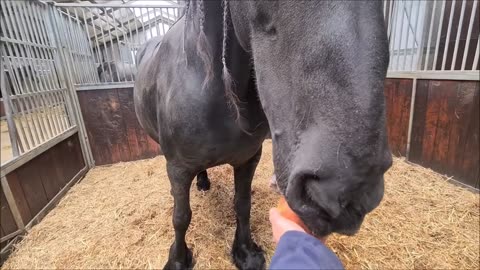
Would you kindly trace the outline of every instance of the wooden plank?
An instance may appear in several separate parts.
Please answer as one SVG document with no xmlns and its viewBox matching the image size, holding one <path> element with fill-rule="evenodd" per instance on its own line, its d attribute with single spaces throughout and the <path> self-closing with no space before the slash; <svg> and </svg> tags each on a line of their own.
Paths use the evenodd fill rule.
<svg viewBox="0 0 480 270">
<path fill-rule="evenodd" d="M 428 96 L 428 92 L 429 80 L 417 80 L 417 88 L 414 107 L 414 114 L 412 126 L 411 140 L 411 144 L 409 156 L 409 160 L 418 164 L 422 164 L 422 159 L 423 139 L 425 128 L 426 115 Z"/>
<path fill-rule="evenodd" d="M 25 225 L 33 216 L 28 205 L 23 189 L 20 183 L 20 180 L 15 170 L 7 175 L 6 176 L 7 181 L 11 191 L 16 203 L 22 219 Z"/>
<path fill-rule="evenodd" d="M 38 172 L 43 169 L 36 164 L 36 159 L 34 159 L 28 163 L 17 169 L 17 175 L 24 193 L 29 208 L 32 215 L 36 215 L 48 202 L 47 196 L 44 189 L 41 178 Z"/>
<path fill-rule="evenodd" d="M 453 108 L 452 102 L 449 103 L 450 100 L 455 100 L 455 82 L 451 81 L 442 81 L 436 82 L 432 81 L 430 90 L 435 92 L 438 99 L 437 126 L 436 126 L 435 137 L 433 143 L 433 147 L 431 159 L 431 168 L 443 174 L 448 173 L 446 165 L 448 163 L 447 158 L 449 142 L 450 123 L 454 116 L 451 112 Z"/>
<path fill-rule="evenodd" d="M 96 90 L 78 92 L 86 128 L 92 148 L 93 155 L 97 165 L 109 164 L 124 161 L 130 160 L 130 153 L 127 136 L 124 131 L 124 122 L 118 95 L 118 89 Z"/>
<path fill-rule="evenodd" d="M 56 169 L 58 165 L 54 163 L 52 157 L 58 153 L 57 148 L 58 150 L 58 144 L 46 152 L 37 157 L 36 162 L 37 166 L 42 169 L 38 171 L 43 186 L 48 200 L 49 201 L 59 192 L 64 185 L 63 181 L 58 177 L 60 177 L 57 173 Z M 25 165 L 29 167 L 29 164 Z"/>
<path fill-rule="evenodd" d="M 464 128 L 467 130 L 467 137 L 465 141 L 465 145 L 464 149 L 462 166 L 460 167 L 462 172 L 463 172 L 463 176 L 460 180 L 469 185 L 474 186 L 476 185 L 478 170 L 480 162 L 479 151 L 480 147 L 479 142 L 480 137 L 479 126 L 479 118 L 480 113 L 479 94 L 479 82 L 470 82 L 465 84 L 467 88 L 472 89 L 474 94 L 470 104 L 472 104 L 470 111 L 468 115 L 468 128 Z"/>
<path fill-rule="evenodd" d="M 4 191 L 0 192 L 0 224 L 4 235 L 7 235 L 16 231 L 18 228 L 15 222 L 15 220 L 8 204 L 5 196 L 3 192 Z"/>
<path fill-rule="evenodd" d="M 77 92 L 85 125 L 89 139 L 93 157 L 94 157 L 96 165 L 110 164 L 113 163 L 112 156 L 112 152 L 109 134 L 102 132 L 107 121 L 105 119 L 109 119 L 109 110 L 104 109 L 104 106 L 108 101 L 106 94 L 107 91 L 114 91 L 112 90 L 107 90 L 97 91 L 93 90 L 91 91 L 85 91 Z"/>
<path fill-rule="evenodd" d="M 72 142 L 74 146 L 73 150 L 74 154 L 72 155 L 73 161 L 72 163 L 75 165 L 74 168 L 75 175 L 86 166 L 81 148 L 79 134 L 76 135 L 71 137 Z"/>
<path fill-rule="evenodd" d="M 142 159 L 152 157 L 161 153 L 158 144 L 150 138 L 139 124 L 135 113 L 133 99 L 133 88 L 122 88 L 120 89 L 96 90 L 84 91 L 78 92 L 79 100 L 81 104 L 82 111 L 93 154 L 97 165 L 109 164 L 121 161 L 128 161 Z"/>
<path fill-rule="evenodd" d="M 141 131 L 141 127 L 137 119 L 135 112 L 133 98 L 133 90 L 128 88 L 126 89 L 118 89 L 117 93 L 118 93 L 119 100 L 124 121 L 124 129 L 127 136 L 127 142 L 129 146 L 130 152 L 130 160 L 135 160 L 140 159 L 147 149 L 144 149 L 145 145 L 140 145 L 139 137 L 144 136 Z"/>
<path fill-rule="evenodd" d="M 431 161 L 433 156 L 434 150 L 434 146 L 435 138 L 437 134 L 437 128 L 441 97 L 441 93 L 438 91 L 434 91 L 433 88 L 440 82 L 434 81 L 430 81 L 428 89 L 428 97 L 426 114 L 423 141 L 422 156 L 424 165 L 431 167 Z"/>
<path fill-rule="evenodd" d="M 410 79 L 386 79 L 385 86 L 387 125 L 387 130 L 390 149 L 393 154 L 397 156 L 405 156 L 408 137 L 408 128 L 412 87 L 413 81 Z"/>
</svg>

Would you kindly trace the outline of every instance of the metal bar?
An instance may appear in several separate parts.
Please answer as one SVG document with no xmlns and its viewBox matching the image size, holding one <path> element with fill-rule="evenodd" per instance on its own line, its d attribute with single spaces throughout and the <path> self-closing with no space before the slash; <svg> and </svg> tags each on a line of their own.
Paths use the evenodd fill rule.
<svg viewBox="0 0 480 270">
<path fill-rule="evenodd" d="M 98 60 L 100 63 L 102 70 L 105 71 L 104 66 L 104 60 L 103 62 L 100 56 L 100 47 L 99 45 L 98 38 L 95 38 L 95 41 L 97 49 L 97 54 Z M 97 36 L 96 33 L 95 27 L 93 27 L 95 37 Z M 93 14 L 92 10 L 90 10 L 90 15 L 93 16 L 92 14 Z M 100 82 L 100 78 L 99 77 L 97 81 Z M 92 20 L 92 24 L 94 23 Z"/>
<path fill-rule="evenodd" d="M 16 123 L 13 118 L 11 118 L 12 124 L 11 122 L 11 127 L 15 127 L 15 130 L 18 132 L 15 137 L 10 137 L 11 140 L 15 140 L 18 144 L 20 151 L 21 149 L 20 153 L 22 153 L 29 150 L 30 148 L 23 125 L 20 125 L 20 129 L 16 129 Z M 11 70 L 14 72 L 14 76 L 19 79 L 16 69 L 12 64 L 11 60 L 9 58 L 5 57 L 7 55 L 5 49 L 5 44 L 2 44 L 2 54 L 7 61 Z M 2 87 L 6 94 L 2 96 L 6 99 L 10 97 L 10 93 L 6 92 L 6 87 Z M 16 111 L 15 107 L 11 101 L 9 101 L 11 106 L 11 112 Z M 26 149 L 24 147 L 20 137 L 18 134 L 20 132 L 24 140 Z M 9 49 L 10 56 L 11 54 L 12 49 L 7 46 Z M 1 1 L 0 1 L 1 4 L 3 2 Z M 0 65 L 1 66 L 3 67 L 3 65 Z M 12 112 L 11 115 L 13 116 Z"/>
<path fill-rule="evenodd" d="M 67 48 L 63 44 L 59 44 L 61 40 L 58 31 L 53 31 L 53 38 L 59 46 L 58 57 L 59 55 L 59 66 L 64 67 L 59 69 L 60 71 L 60 78 L 67 88 L 68 89 L 67 109 L 74 123 L 77 127 L 79 132 L 79 137 L 83 158 L 88 167 L 93 167 L 94 162 L 84 123 L 83 118 L 80 112 L 80 108 L 77 95 L 75 91 L 74 84 L 71 74 L 73 72 L 71 71 L 67 57 Z M 62 19 L 53 6 L 49 6 L 49 10 L 48 15 L 51 27 L 58 26 L 58 20 Z"/>
<path fill-rule="evenodd" d="M 85 4 L 81 3 L 55 3 L 54 5 L 57 7 L 86 7 L 107 8 L 182 8 L 185 6 L 181 5 L 151 5 L 125 4 L 127 5 L 119 4 L 95 4 L 89 3 Z"/>
<path fill-rule="evenodd" d="M 480 74 L 477 69 L 477 71 L 435 71 L 387 71 L 387 78 L 410 78 L 438 80 L 457 80 L 472 81 L 476 81 L 480 80 Z"/>
<path fill-rule="evenodd" d="M 54 137 L 44 143 L 37 146 L 24 154 L 5 163 L 1 165 L 0 178 L 5 176 L 17 168 L 23 165 L 37 156 L 46 151 L 60 142 L 76 133 L 78 130 L 76 126 L 73 126 L 66 131 L 61 134 Z"/>
<path fill-rule="evenodd" d="M 393 18 L 392 32 L 390 36 L 391 38 L 390 42 L 391 42 L 389 68 L 393 68 L 393 61 L 395 53 L 395 45 L 397 29 L 398 13 L 398 7 L 400 2 L 395 2 L 394 6 L 395 12 L 392 13 L 394 20 Z"/>
<path fill-rule="evenodd" d="M 462 61 L 461 70 L 465 70 L 465 69 L 469 47 L 471 39 L 472 30 L 475 16 L 476 14 L 476 10 L 478 2 L 478 0 L 475 0 L 473 3 L 472 11 L 471 12 L 468 30 L 465 47 Z"/>
<path fill-rule="evenodd" d="M 407 34 L 406 39 L 405 48 L 403 56 L 403 65 L 402 70 L 405 70 L 406 65 L 407 51 L 409 46 L 408 42 L 409 42 L 410 31 L 411 25 L 412 11 L 414 2 L 412 0 L 410 3 L 410 7 L 409 12 L 410 13 L 406 14 L 407 20 Z M 413 53 L 413 48 L 415 45 L 415 40 L 414 38 L 414 43 L 412 47 L 412 53 Z M 412 28 L 413 35 L 417 34 L 415 33 Z M 413 54 L 412 54 L 412 58 L 413 58 Z"/>
<path fill-rule="evenodd" d="M 69 74 L 72 75 L 76 76 L 73 78 L 75 83 L 79 82 L 79 80 L 77 74 L 77 66 L 73 64 L 74 62 L 73 49 L 71 45 L 71 42 L 72 38 L 67 23 L 68 20 L 63 18 L 63 17 L 59 11 L 58 15 L 58 18 L 57 23 L 62 26 L 64 32 L 67 37 L 65 37 L 65 42 L 64 47 L 65 45 L 68 50 L 69 54 L 69 63 L 71 67 L 72 67 L 74 71 L 73 74 Z"/>
<path fill-rule="evenodd" d="M 477 43 L 476 50 L 473 63 L 472 66 L 472 70 L 476 70 L 478 64 L 480 48 L 480 37 L 478 40 L 477 38 Z"/>
<path fill-rule="evenodd" d="M 31 93 L 21 94 L 10 96 L 11 100 L 14 100 L 29 97 L 34 97 L 39 96 L 45 94 L 42 92 L 35 92 Z M 56 88 L 58 89 L 47 90 L 50 92 L 58 92 L 63 91 L 67 88 Z"/>
<path fill-rule="evenodd" d="M 86 19 L 85 11 L 86 10 L 82 9 L 82 16 L 84 21 L 85 31 L 87 34 L 88 36 L 89 34 Z M 90 50 L 90 53 L 92 57 L 93 63 L 95 63 L 94 58 L 95 57 L 94 55 L 92 46 L 90 46 L 90 42 L 88 42 L 88 46 Z M 93 79 L 92 81 L 97 82 L 98 82 L 98 79 L 96 75 L 95 77 L 95 73 L 94 71 L 92 75 Z M 95 29 L 94 25 L 92 28 Z"/>
<path fill-rule="evenodd" d="M 16 236 L 24 233 L 24 230 L 17 229 L 16 231 L 0 238 L 0 243 L 2 243 L 9 240 L 10 239 L 16 237 Z"/>
<path fill-rule="evenodd" d="M 393 22 L 392 19 L 393 9 L 393 5 L 394 1 L 392 0 L 388 0 L 390 1 L 389 9 L 388 26 L 388 30 L 389 35 L 388 37 L 390 41 L 392 37 L 391 34 Z"/>
<path fill-rule="evenodd" d="M 440 18 L 439 23 L 440 21 L 439 27 L 437 33 L 436 43 L 434 56 L 434 60 L 432 68 L 432 70 L 436 70 L 437 69 L 436 67 L 438 55 L 440 41 L 441 37 L 441 33 L 443 24 L 444 13 L 445 13 L 446 0 L 444 0 L 442 5 Z"/>
<path fill-rule="evenodd" d="M 445 48 L 443 53 L 443 57 L 441 70 L 445 70 L 446 61 L 448 53 L 449 45 L 450 41 L 450 37 L 452 25 L 453 17 L 455 9 L 456 0 L 453 0 L 451 5 L 449 21 L 448 25 L 447 34 L 445 42 Z"/>
<path fill-rule="evenodd" d="M 143 39 L 145 39 L 142 42 L 142 44 L 145 43 L 146 39 L 145 27 L 145 23 L 143 19 L 144 15 L 143 13 L 143 9 L 141 8 L 140 7 L 141 24 L 142 24 L 141 26 L 143 30 L 142 29 L 142 33 L 144 37 Z M 139 45 L 141 45 L 140 43 Z"/>
<path fill-rule="evenodd" d="M 70 27 L 71 36 L 74 42 L 70 43 L 75 53 L 79 52 L 80 50 L 78 46 L 79 42 L 77 34 L 78 34 L 76 30 L 72 21 L 73 16 L 70 14 L 70 10 L 68 9 L 67 8 L 68 20 Z M 84 62 L 80 61 L 78 55 L 76 59 L 74 59 L 76 63 L 80 65 L 81 68 L 79 74 L 78 72 L 79 81 L 76 83 L 85 83 L 84 76 L 83 77 L 84 71 L 86 68 L 83 63 Z"/>
<path fill-rule="evenodd" d="M 136 10 L 134 7 L 133 12 L 133 13 L 135 20 L 135 25 L 136 33 L 135 37 L 136 41 L 136 46 L 139 46 L 140 42 L 139 32 L 138 31 L 139 27 L 137 25 L 138 20 L 135 10 Z"/>
<path fill-rule="evenodd" d="M 462 30 L 462 24 L 464 16 L 465 10 L 466 0 L 463 0 L 462 2 L 460 18 L 459 19 L 457 30 L 456 40 L 455 43 L 454 52 L 451 65 L 451 70 L 455 70 L 457 54 L 458 52 L 458 45 L 459 47 L 460 38 Z M 467 39 L 466 42 L 469 42 Z"/>
<path fill-rule="evenodd" d="M 427 70 L 430 53 L 431 40 L 432 36 L 433 28 L 433 24 L 435 15 L 437 0 L 436 0 L 433 2 L 433 6 L 430 21 L 430 25 L 428 34 L 429 34 L 428 38 L 427 47 L 426 57 L 425 64 L 423 70 Z"/>
<path fill-rule="evenodd" d="M 32 30 L 32 24 L 35 25 L 37 24 L 31 22 L 32 18 L 32 16 L 29 12 L 30 3 L 27 5 L 25 5 L 25 2 L 21 1 L 23 12 L 24 10 L 26 16 L 25 17 L 27 21 L 27 22 L 24 23 L 28 26 L 28 30 L 31 34 L 32 32 L 31 43 L 39 43 L 37 39 L 36 31 Z M 40 127 L 40 137 L 42 138 L 41 142 L 45 141 L 47 137 L 48 136 L 44 136 L 44 133 L 48 135 L 43 120 L 43 116 L 40 120 L 37 113 L 35 113 L 36 119 L 37 117 L 38 124 Z M 41 62 L 38 58 L 41 58 L 40 50 L 41 52 L 42 50 L 36 47 L 33 47 L 34 53 L 36 53 L 36 57 L 37 63 L 40 62 L 40 65 L 43 69 L 43 66 Z M 32 106 L 39 107 L 37 100 L 33 98 L 29 101 L 35 105 Z M 33 76 L 38 78 L 38 82 L 40 82 L 40 85 L 45 82 L 43 80 L 43 76 Z M 39 89 L 34 87 L 33 92 L 35 92 L 39 91 Z"/>
<path fill-rule="evenodd" d="M 120 64 L 123 63 L 122 59 L 122 55 L 120 47 L 120 41 L 121 43 L 120 36 L 119 38 L 117 34 L 117 41 L 116 43 L 119 55 L 119 59 L 120 58 L 118 62 L 116 60 L 116 64 Z M 127 82 L 126 81 L 126 72 L 124 68 L 123 70 L 123 81 Z M 118 81 L 121 81 L 120 74 L 120 73 L 117 68 L 116 74 L 117 72 L 117 77 Z M 121 31 L 117 28 L 117 24 L 115 22 L 114 26 L 114 30 L 118 32 L 117 33 Z M 124 39 L 125 41 L 125 35 L 122 35 L 122 36 Z M 113 46 L 113 41 L 112 44 Z"/>
<path fill-rule="evenodd" d="M 47 35 L 44 30 L 41 26 L 41 20 L 38 15 L 38 12 L 35 12 L 31 9 L 27 9 L 30 11 L 30 15 L 35 21 L 33 24 L 35 34 L 38 43 L 48 44 L 47 37 Z M 54 136 L 53 130 L 52 126 L 54 125 L 53 122 L 53 114 L 52 116 L 49 110 L 48 111 L 44 111 L 45 116 L 46 115 L 48 130 L 50 134 L 49 133 L 49 138 Z M 40 95 L 38 100 L 42 103 L 43 103 L 44 108 L 48 108 L 45 101 L 46 97 L 42 95 Z M 52 51 L 48 50 L 47 51 L 43 51 L 43 55 L 45 59 L 49 56 L 51 56 L 51 52 Z M 52 69 L 51 65 L 50 64 L 50 69 Z"/>
<path fill-rule="evenodd" d="M 90 67 L 87 62 L 85 49 L 83 45 L 81 34 L 82 29 L 81 24 L 81 22 L 78 16 L 77 7 L 75 7 L 74 10 L 75 17 L 74 18 L 76 19 L 77 35 L 78 44 L 79 51 L 82 55 L 81 54 L 80 59 L 83 64 L 85 68 L 83 71 L 84 71 L 85 81 L 93 81 L 90 77 Z M 87 34 L 88 36 L 88 31 Z"/>
<path fill-rule="evenodd" d="M 409 159 L 411 144 L 411 139 L 413 123 L 414 113 L 415 103 L 417 83 L 417 79 L 413 79 L 411 97 L 411 102 L 409 118 L 408 130 L 407 141 L 406 153 L 406 157 L 407 161 Z"/>
<path fill-rule="evenodd" d="M 421 41 L 421 47 L 417 41 L 417 37 L 418 23 L 422 2 L 418 2 L 418 6 L 416 10 L 415 22 L 413 32 L 413 42 L 412 55 L 410 63 L 410 70 L 414 70 L 414 69 L 413 65 L 415 56 L 418 54 L 420 55 L 423 54 L 423 34 L 422 32 Z M 419 61 L 420 57 L 417 57 L 417 61 Z M 413 1 L 412 4 L 413 6 Z"/>
<path fill-rule="evenodd" d="M 17 40 L 6 37 L 0 37 L 0 41 L 3 42 L 16 43 L 14 44 L 27 45 L 33 47 L 35 47 L 45 49 L 54 49 L 54 47 L 46 45 L 32 43 L 24 40 Z"/>
<path fill-rule="evenodd" d="M 85 85 L 77 86 L 76 89 L 78 91 L 99 90 L 113 89 L 126 88 L 132 88 L 134 87 L 134 83 L 132 82 L 128 83 L 117 83 L 101 84 L 89 85 Z"/>
<path fill-rule="evenodd" d="M 155 27 L 157 34 L 157 36 L 160 36 L 160 30 L 158 26 L 157 17 L 157 13 L 155 8 L 153 9 L 154 13 L 155 23 Z"/>
<path fill-rule="evenodd" d="M 400 55 L 402 46 L 403 36 L 403 30 L 404 20 L 405 14 L 404 16 L 405 10 L 405 4 L 406 0 L 402 1 L 402 8 L 400 14 L 401 12 L 401 23 L 400 30 L 399 43 L 399 47 L 397 55 L 396 65 L 395 70 L 399 70 Z M 408 31 L 408 28 L 407 29 Z"/>
<path fill-rule="evenodd" d="M 106 42 L 104 33 L 106 32 L 104 31 L 102 31 L 102 38 L 104 45 L 104 56 L 108 56 Z M 112 70 L 111 71 L 110 57 L 105 57 L 108 58 L 107 61 L 107 65 L 110 75 L 110 79 L 114 78 L 113 77 Z M 106 70 L 103 70 L 103 74 L 105 71 Z"/>
<path fill-rule="evenodd" d="M 150 34 L 150 38 L 153 38 L 154 37 L 152 27 L 152 20 L 150 16 L 150 8 L 147 8 L 147 14 L 149 29 Z M 146 40 L 148 40 L 147 38 Z"/>
<path fill-rule="evenodd" d="M 87 67 L 86 72 L 87 81 L 92 82 L 95 80 L 92 70 L 94 70 L 92 63 L 91 59 L 92 61 L 93 56 L 90 52 L 91 46 L 90 46 L 88 29 L 86 24 L 85 23 L 83 28 L 82 25 L 82 21 L 79 16 L 78 13 L 78 8 L 75 8 L 75 16 L 78 20 L 79 33 L 79 37 L 81 41 L 80 46 L 84 55 L 82 57 L 84 60 Z M 80 11 L 84 12 L 83 7 Z"/>
<path fill-rule="evenodd" d="M 5 73 L 4 65 L 3 62 L 0 66 L 0 89 L 3 99 L 4 107 L 6 116 L 9 135 L 12 148 L 12 154 L 14 157 L 19 156 L 20 152 L 19 151 L 19 146 L 17 142 L 18 137 L 18 133 L 13 118 L 12 111 L 12 107 L 11 109 L 12 104 L 10 98 L 10 93 L 8 93 L 6 88 Z M 5 44 L 1 43 L 2 54 L 5 58 L 5 50 L 4 48 Z"/>
<path fill-rule="evenodd" d="M 128 9 L 123 9 L 125 10 L 127 14 L 128 26 L 130 38 L 129 54 L 131 54 L 128 56 L 131 56 L 132 48 L 132 44 L 134 44 L 134 38 L 132 34 L 130 20 L 128 20 L 129 15 L 128 14 L 130 10 Z M 132 73 L 130 73 L 129 80 L 130 81 L 134 81 L 135 78 L 134 77 Z M 132 60 L 134 60 L 133 63 L 134 64 L 136 65 L 135 59 Z"/>
<path fill-rule="evenodd" d="M 165 35 L 168 30 L 165 29 L 165 24 L 166 24 L 163 18 L 164 18 L 163 13 L 163 9 L 160 9 L 161 13 L 161 21 L 163 33 L 162 36 Z M 169 15 L 168 10 L 169 10 L 167 7 L 167 17 L 169 17 Z"/>
<path fill-rule="evenodd" d="M 18 229 L 23 230 L 25 229 L 25 225 L 23 220 L 12 192 L 10 188 L 9 184 L 5 176 L 2 176 L 0 182 L 1 180 L 1 184 L 3 192 L 5 196 L 6 200 L 14 219 Z"/>
<path fill-rule="evenodd" d="M 114 48 L 114 44 L 111 38 L 112 37 L 111 32 L 111 27 L 108 28 L 108 32 L 110 39 L 110 49 L 114 64 L 115 63 L 117 63 Z M 114 81 L 115 81 L 114 75 L 115 74 L 111 73 L 111 80 Z M 117 74 L 117 78 L 119 78 L 119 76 L 118 71 L 114 72 Z M 104 13 L 106 12 L 104 7 Z M 111 66 L 110 64 L 109 67 Z"/>
<path fill-rule="evenodd" d="M 23 28 L 19 18 L 13 6 L 15 2 L 7 1 L 7 7 L 10 13 L 10 16 L 6 16 L 11 20 L 13 27 L 13 31 L 14 35 L 12 37 L 15 39 L 25 39 L 29 41 L 29 39 L 23 36 L 21 27 Z M 31 142 L 33 147 L 37 144 L 34 139 L 32 132 L 34 130 L 35 126 L 32 128 L 29 122 L 27 115 L 25 115 L 23 107 L 21 101 L 20 103 L 21 111 L 23 116 L 20 120 L 21 128 L 22 132 L 23 127 L 22 118 L 26 120 L 27 132 L 29 139 L 30 137 L 30 143 L 26 142 L 28 149 Z M 28 74 L 30 70 L 24 61 L 23 65 L 27 66 L 25 74 L 22 67 L 20 71 L 22 74 L 25 81 L 28 77 L 29 78 L 34 78 L 31 73 L 30 76 L 25 76 L 26 72 Z M 23 56 L 28 57 L 27 49 L 24 46 L 23 51 Z M 29 91 L 33 91 L 33 85 L 31 79 L 28 80 L 30 85 Z M 20 55 L 22 55 L 22 50 L 20 50 Z M 15 24 L 13 20 L 13 19 L 15 19 Z M 31 67 L 34 68 L 34 66 Z"/>
</svg>

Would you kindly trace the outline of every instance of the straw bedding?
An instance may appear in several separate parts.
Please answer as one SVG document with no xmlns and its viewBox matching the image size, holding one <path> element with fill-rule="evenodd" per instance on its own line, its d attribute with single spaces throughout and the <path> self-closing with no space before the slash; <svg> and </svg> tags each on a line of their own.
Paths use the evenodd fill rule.
<svg viewBox="0 0 480 270">
<path fill-rule="evenodd" d="M 87 269 L 98 268 L 161 268 L 166 260 L 173 233 L 171 222 L 172 204 L 163 156 L 148 160 L 116 164 L 108 167 L 98 167 L 90 171 L 84 179 L 72 189 L 41 223 L 32 229 L 3 266 L 4 269 L 65 268 Z M 401 159 L 395 159 L 394 165 L 386 175 L 385 197 L 380 206 L 367 217 L 360 232 L 354 237 L 332 235 L 326 243 L 339 257 L 347 268 L 411 268 L 456 268 L 479 268 L 479 195 L 450 183 L 443 177 L 427 169 L 408 164 Z M 191 201 L 193 217 L 187 236 L 187 241 L 196 259 L 196 269 L 218 269 L 233 268 L 229 257 L 235 226 L 233 207 L 233 171 L 228 165 L 208 170 L 212 184 L 211 191 L 199 192 L 192 184 Z M 269 182 L 272 172 L 271 142 L 267 141 L 264 146 L 264 153 L 255 175 L 251 224 L 254 237 L 266 252 L 268 262 L 274 250 L 268 219 L 268 209 L 276 204 L 278 197 L 269 189 Z"/>
</svg>

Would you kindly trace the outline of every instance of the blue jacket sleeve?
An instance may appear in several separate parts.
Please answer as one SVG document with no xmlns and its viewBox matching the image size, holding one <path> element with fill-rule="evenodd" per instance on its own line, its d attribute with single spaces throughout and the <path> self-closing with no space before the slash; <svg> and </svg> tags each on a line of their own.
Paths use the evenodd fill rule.
<svg viewBox="0 0 480 270">
<path fill-rule="evenodd" d="M 296 231 L 287 231 L 280 239 L 270 265 L 270 269 L 343 269 L 343 265 L 333 252 L 329 249 L 320 241 L 312 236 L 302 232 Z"/>
</svg>

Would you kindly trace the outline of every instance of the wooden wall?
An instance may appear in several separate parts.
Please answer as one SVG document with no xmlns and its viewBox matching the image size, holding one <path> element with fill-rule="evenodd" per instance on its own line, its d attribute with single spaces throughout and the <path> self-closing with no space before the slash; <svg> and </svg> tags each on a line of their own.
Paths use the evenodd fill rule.
<svg viewBox="0 0 480 270">
<path fill-rule="evenodd" d="M 26 225 L 34 219 L 36 215 L 40 213 L 45 214 L 48 210 L 44 209 L 61 190 L 81 171 L 86 167 L 84 161 L 79 140 L 78 133 L 74 134 L 19 167 L 5 176 L 17 206 L 23 224 Z M 0 223 L 0 238 L 8 235 L 19 230 L 2 189 L 0 193 L 1 218 Z M 8 239 L 0 243 L 1 249 L 12 239 Z M 4 259 L 4 254 L 1 255 L 0 261 Z"/>
<path fill-rule="evenodd" d="M 458 180 L 473 186 L 479 187 L 479 149 L 478 112 L 479 82 L 418 80 L 414 109 L 411 145 L 410 161 L 454 177 Z M 158 144 L 148 137 L 137 121 L 133 104 L 133 88 L 120 88 L 119 89 L 78 91 L 82 111 L 96 165 L 110 164 L 122 161 L 129 161 L 152 157 L 161 154 Z M 389 144 L 393 154 L 397 156 L 406 156 L 413 80 L 409 79 L 387 79 L 385 83 L 385 90 L 387 121 L 387 130 L 389 138 Z"/>
<path fill-rule="evenodd" d="M 2 188 L 2 190 L 0 193 L 0 238 L 1 238 L 17 231 L 18 230 L 18 226 L 17 226 L 10 208 L 8 204 L 7 203 L 5 195 Z M 5 242 L 0 242 L 0 251 L 6 245 L 7 241 L 3 241 Z"/>
<path fill-rule="evenodd" d="M 94 159 L 96 165 L 110 164 L 122 161 L 129 161 L 148 158 L 161 154 L 159 145 L 148 136 L 138 122 L 134 109 L 133 98 L 133 88 L 118 88 L 120 89 L 92 90 L 77 91 L 84 120 Z"/>
<path fill-rule="evenodd" d="M 413 121 L 410 157 L 410 161 L 432 169 L 440 173 L 452 176 L 456 179 L 474 187 L 480 188 L 479 130 L 479 82 L 418 80 Z"/>
<path fill-rule="evenodd" d="M 407 143 L 408 137 L 408 130 L 411 102 L 411 96 L 413 80 L 411 79 L 387 79 L 385 82 L 385 93 L 386 107 L 387 131 L 390 149 L 393 155 L 398 156 L 406 156 Z"/>
<path fill-rule="evenodd" d="M 68 138 L 41 154 L 7 175 L 6 177 L 15 199 L 24 223 L 26 224 L 45 207 L 48 202 L 80 171 L 85 167 L 79 140 L 78 135 L 76 134 Z"/>
</svg>

